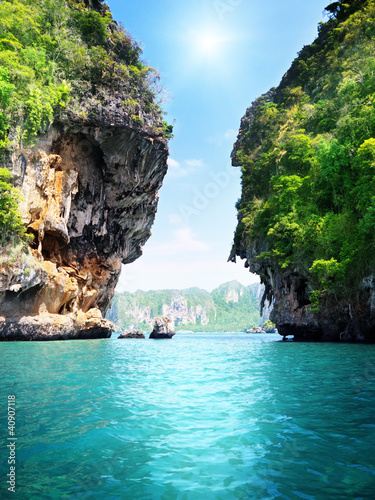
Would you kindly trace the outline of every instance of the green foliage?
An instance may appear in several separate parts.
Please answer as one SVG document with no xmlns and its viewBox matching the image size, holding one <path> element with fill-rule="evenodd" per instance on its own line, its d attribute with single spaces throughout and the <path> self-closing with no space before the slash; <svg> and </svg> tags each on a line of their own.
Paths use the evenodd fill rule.
<svg viewBox="0 0 375 500">
<path fill-rule="evenodd" d="M 272 103 L 263 98 L 258 99 L 251 111 L 255 117 L 249 128 L 242 131 L 243 139 L 236 159 L 242 166 L 242 196 L 237 205 L 240 219 L 234 241 L 237 254 L 243 246 L 255 245 L 267 249 L 257 257 L 259 262 L 266 261 L 281 270 L 298 271 L 307 277 L 311 303 L 315 309 L 324 301 L 348 299 L 357 292 L 360 281 L 375 268 L 375 59 L 373 54 L 375 30 L 375 0 L 352 2 L 350 6 L 341 2 L 331 6 L 332 18 L 320 26 L 317 41 L 302 50 L 276 91 Z"/>
<path fill-rule="evenodd" d="M 348 261 L 340 262 L 333 258 L 329 260 L 315 260 L 310 269 L 312 282 L 314 286 L 314 295 L 315 301 L 318 296 L 320 300 L 324 296 L 337 293 L 339 286 L 345 284 L 346 268 L 349 262 Z"/>
<path fill-rule="evenodd" d="M 107 40 L 107 27 L 111 21 L 111 15 L 107 12 L 103 17 L 99 12 L 83 10 L 79 10 L 74 13 L 74 18 L 76 19 L 78 28 L 82 35 L 83 40 L 90 46 L 93 45 L 95 46 L 104 44 Z"/>
<path fill-rule="evenodd" d="M 276 327 L 276 326 L 271 320 L 267 320 L 262 326 L 263 330 L 267 332 L 268 333 L 273 332 Z"/>
<path fill-rule="evenodd" d="M 11 177 L 11 173 L 6 169 L 0 167 L 0 244 L 8 242 L 15 236 L 21 238 L 25 238 L 25 229 L 18 211 L 18 203 L 20 196 L 19 192 L 8 182 Z"/>
<path fill-rule="evenodd" d="M 84 3 L 73 0 L 3 0 L 0 4 L 0 148 L 10 146 L 9 130 L 19 128 L 18 140 L 29 144 L 33 142 L 38 133 L 42 132 L 59 112 L 67 106 L 69 101 L 75 101 L 81 93 L 89 91 L 97 95 L 99 100 L 107 93 L 120 91 L 130 99 L 136 101 L 141 114 L 162 126 L 162 112 L 155 101 L 159 91 L 156 83 L 158 78 L 153 69 L 144 65 L 140 59 L 141 49 L 121 25 L 116 24 L 107 8 L 100 12 L 89 10 Z"/>
<path fill-rule="evenodd" d="M 173 125 L 169 125 L 166 121 L 163 121 L 163 124 L 164 134 L 167 139 L 173 138 Z"/>
<path fill-rule="evenodd" d="M 9 142 L 7 135 L 9 127 L 9 120 L 8 109 L 10 105 L 11 101 L 11 96 L 15 88 L 13 84 L 9 83 L 8 71 L 4 68 L 0 68 L 0 148 L 7 146 Z"/>
<path fill-rule="evenodd" d="M 0 147 L 5 147 L 9 145 L 8 133 L 10 128 L 21 125 L 21 138 L 29 143 L 43 127 L 52 120 L 54 111 L 59 107 L 64 106 L 67 100 L 70 87 L 64 80 L 55 76 L 57 67 L 50 59 L 49 49 L 52 44 L 52 39 L 43 32 L 43 19 L 37 6 L 25 1 L 11 0 L 0 3 L 0 63 L 2 67 L 0 73 Z"/>
<path fill-rule="evenodd" d="M 152 318 L 165 314 L 165 306 L 171 307 L 173 303 L 181 305 L 185 300 L 188 311 L 204 309 L 209 322 L 202 322 L 199 318 L 196 323 L 192 321 L 179 321 L 175 323 L 176 330 L 187 330 L 199 332 L 205 331 L 209 332 L 226 331 L 243 331 L 249 328 L 254 322 L 258 327 L 263 323 L 259 313 L 260 306 L 259 299 L 259 284 L 246 287 L 237 282 L 231 282 L 222 285 L 210 293 L 198 288 L 192 288 L 180 291 L 175 290 L 139 291 L 132 293 L 125 292 L 120 294 L 116 294 L 113 300 L 111 309 L 108 314 L 108 319 L 112 320 L 120 330 L 124 330 L 135 326 L 145 331 L 150 331 L 152 325 L 145 323 L 144 318 L 145 314 Z M 235 300 L 228 300 L 228 292 L 234 293 Z"/>
</svg>

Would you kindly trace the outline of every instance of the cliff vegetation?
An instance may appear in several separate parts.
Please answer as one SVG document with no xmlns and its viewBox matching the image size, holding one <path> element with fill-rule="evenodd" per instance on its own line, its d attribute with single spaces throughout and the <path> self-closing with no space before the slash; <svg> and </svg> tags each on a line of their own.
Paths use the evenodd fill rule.
<svg viewBox="0 0 375 500">
<path fill-rule="evenodd" d="M 371 0 L 354 0 L 349 3 L 342 1 L 334 2 L 327 7 L 328 21 L 319 25 L 317 39 L 310 45 L 303 48 L 282 80 L 280 85 L 255 101 L 242 120 L 240 132 L 233 153 L 233 165 L 242 167 L 242 195 L 237 204 L 239 222 L 235 235 L 231 259 L 237 255 L 246 258 L 251 270 L 259 273 L 266 286 L 266 296 L 271 301 L 279 292 L 278 302 L 293 288 L 297 308 L 308 306 L 307 314 L 319 313 L 324 308 L 341 306 L 352 319 L 364 279 L 372 275 L 375 265 L 375 77 L 375 2 Z"/>
<path fill-rule="evenodd" d="M 38 133 L 46 129 L 56 114 L 64 110 L 69 102 L 70 111 L 84 118 L 86 113 L 95 113 L 93 104 L 101 105 L 113 94 L 119 91 L 124 95 L 122 106 L 133 123 L 140 125 L 152 123 L 155 129 L 155 117 L 159 123 L 159 135 L 171 135 L 171 128 L 163 123 L 161 108 L 154 98 L 163 91 L 158 86 L 159 77 L 156 71 L 141 61 L 141 48 L 123 27 L 114 21 L 107 5 L 97 1 L 97 10 L 87 7 L 88 3 L 71 0 L 5 0 L 0 5 L 0 147 L 8 146 L 15 141 L 32 142 Z M 82 109 L 82 97 L 83 93 L 88 101 Z"/>
<path fill-rule="evenodd" d="M 108 314 L 108 318 L 114 322 L 119 330 L 139 328 L 148 332 L 157 316 L 168 316 L 174 323 L 176 331 L 183 330 L 198 332 L 218 332 L 243 331 L 255 326 L 261 326 L 269 316 L 269 310 L 265 311 L 262 318 L 259 314 L 259 308 L 264 288 L 257 284 L 245 287 L 235 280 L 221 285 L 210 293 L 203 289 L 195 288 L 180 290 L 138 291 L 134 293 L 125 292 L 115 295 L 112 303 L 112 307 Z"/>
<path fill-rule="evenodd" d="M 131 263 L 141 255 L 143 246 L 150 236 L 158 204 L 158 193 L 167 170 L 168 140 L 173 130 L 163 119 L 161 100 L 163 96 L 157 72 L 142 61 L 140 47 L 114 18 L 103 0 L 5 0 L 0 3 L 0 222 L 0 340 L 51 340 L 71 338 L 100 338 L 110 336 L 114 326 L 103 318 L 109 307 L 123 264 Z"/>
<path fill-rule="evenodd" d="M 70 119 L 83 122 L 86 118 L 93 119 L 100 108 L 107 105 L 114 95 L 121 94 L 121 107 L 131 126 L 150 129 L 154 135 L 170 139 L 173 128 L 164 121 L 160 105 L 163 92 L 160 86 L 158 72 L 141 61 L 142 49 L 124 28 L 114 20 L 107 6 L 101 2 L 80 2 L 73 0 L 6 0 L 0 3 L 0 153 L 15 146 L 32 146 L 39 135 L 47 131 L 53 121 L 65 115 Z M 1 173 L 0 211 L 0 226 L 3 239 L 9 239 L 11 235 L 25 236 L 16 207 L 19 197 L 18 191 L 5 186 L 11 176 L 2 168 Z"/>
</svg>

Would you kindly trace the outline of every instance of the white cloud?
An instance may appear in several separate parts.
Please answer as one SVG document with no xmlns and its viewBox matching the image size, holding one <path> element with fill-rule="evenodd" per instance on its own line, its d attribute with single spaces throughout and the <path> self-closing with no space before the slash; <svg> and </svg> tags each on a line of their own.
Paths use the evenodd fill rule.
<svg viewBox="0 0 375 500">
<path fill-rule="evenodd" d="M 225 139 L 230 140 L 234 142 L 236 140 L 237 136 L 237 131 L 233 129 L 228 129 L 225 133 L 224 135 Z"/>
<path fill-rule="evenodd" d="M 186 159 L 184 163 L 188 166 L 194 168 L 201 168 L 205 166 L 203 160 L 199 159 L 188 159 L 187 161 Z"/>
<path fill-rule="evenodd" d="M 177 168 L 180 167 L 180 163 L 172 158 L 170 157 L 169 157 L 167 162 L 169 167 L 173 168 Z"/>
<path fill-rule="evenodd" d="M 153 255 L 168 255 L 168 256 L 184 254 L 194 252 L 207 252 L 211 247 L 206 243 L 197 239 L 195 234 L 192 231 L 192 227 L 186 226 L 174 232 L 171 240 L 165 243 L 149 247 L 149 253 Z"/>
<path fill-rule="evenodd" d="M 218 146 L 220 146 L 224 143 L 231 142 L 229 143 L 234 143 L 237 137 L 237 131 L 233 129 L 229 129 L 224 132 L 216 135 L 212 137 L 207 138 L 207 142 L 213 143 L 214 144 Z"/>
<path fill-rule="evenodd" d="M 172 158 L 168 158 L 168 176 L 176 178 L 183 177 L 189 174 L 187 169 L 182 167 L 180 163 Z"/>
<path fill-rule="evenodd" d="M 163 259 L 157 256 L 154 261 L 153 255 L 149 257 L 143 256 L 137 261 L 129 265 L 123 266 L 123 268 L 118 287 L 116 292 L 127 291 L 135 292 L 138 289 L 146 290 L 175 289 L 183 289 L 196 286 L 210 291 L 217 287 L 221 284 L 229 281 L 236 280 L 240 281 L 243 285 L 248 285 L 252 283 L 259 282 L 259 277 L 251 273 L 244 267 L 244 262 L 238 262 L 237 264 L 227 263 L 224 258 L 222 261 L 212 260 L 208 256 L 206 260 L 199 259 L 192 262 L 188 262 L 180 260 L 174 260 L 170 257 L 167 259 Z"/>
<path fill-rule="evenodd" d="M 202 159 L 189 159 L 185 160 L 181 163 L 176 160 L 172 158 L 168 158 L 168 176 L 176 178 L 184 177 L 190 174 L 195 172 L 199 168 L 203 168 L 205 165 Z"/>
<path fill-rule="evenodd" d="M 172 224 L 181 224 L 183 223 L 183 219 L 181 215 L 176 213 L 172 213 L 174 214 L 170 214 L 168 218 L 169 218 L 169 222 Z"/>
</svg>

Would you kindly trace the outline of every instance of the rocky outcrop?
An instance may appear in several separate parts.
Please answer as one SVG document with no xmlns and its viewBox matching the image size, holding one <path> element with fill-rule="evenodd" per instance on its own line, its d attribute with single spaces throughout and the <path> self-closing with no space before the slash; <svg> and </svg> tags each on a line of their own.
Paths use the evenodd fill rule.
<svg viewBox="0 0 375 500">
<path fill-rule="evenodd" d="M 176 293 L 172 300 L 170 304 L 163 304 L 162 309 L 162 315 L 168 317 L 176 324 L 182 325 L 195 324 L 199 323 L 204 326 L 208 324 L 209 320 L 206 308 L 202 304 L 198 304 L 194 306 L 189 306 L 186 298 Z"/>
<path fill-rule="evenodd" d="M 158 192 L 167 170 L 168 151 L 162 113 L 155 99 L 156 72 L 141 63 L 139 46 L 112 18 L 108 5 L 102 0 L 84 0 L 83 4 L 67 5 L 55 30 L 47 56 L 54 60 L 55 86 L 56 102 L 18 95 L 18 78 L 14 76 L 12 99 L 20 100 L 20 111 L 9 119 L 10 128 L 8 136 L 12 149 L 1 149 L 1 165 L 12 172 L 14 186 L 20 190 L 23 197 L 19 207 L 28 233 L 33 236 L 33 241 L 26 249 L 12 241 L 0 246 L 0 340 L 45 340 L 65 338 L 107 338 L 114 330 L 113 324 L 105 319 L 123 264 L 130 264 L 142 254 L 142 247 L 150 236 L 158 204 Z M 79 47 L 79 57 L 69 55 L 66 60 L 58 46 L 61 34 L 65 44 Z M 41 5 L 39 30 L 44 35 L 46 14 Z M 86 31 L 98 28 L 102 33 L 92 39 Z M 49 73 L 52 67 L 46 64 L 46 68 L 39 68 L 40 74 Z M 41 117 L 41 108 L 48 108 L 52 108 Z M 26 140 L 36 143 L 26 147 Z M 30 84 L 30 97 L 35 91 Z M 41 38 L 32 46 L 37 48 Z M 34 93 L 43 92 L 43 86 Z"/>
<path fill-rule="evenodd" d="M 258 334 L 262 333 L 264 334 L 266 333 L 264 329 L 263 331 L 263 328 L 259 327 L 254 327 L 252 328 L 247 330 L 246 333 L 252 334 L 256 333 Z"/>
<path fill-rule="evenodd" d="M 356 301 L 346 301 L 328 302 L 320 306 L 318 310 L 312 310 L 309 298 L 310 290 L 306 279 L 302 273 L 286 273 L 282 274 L 274 272 L 272 276 L 274 306 L 271 318 L 277 325 L 278 332 L 283 336 L 293 335 L 295 340 L 337 341 L 356 342 L 374 342 L 375 321 L 374 308 L 374 280 L 372 276 L 362 281 Z"/>
<path fill-rule="evenodd" d="M 255 100 L 245 113 L 232 154 L 232 165 L 242 167 L 242 194 L 237 203 L 238 219 L 231 258 L 240 257 L 251 272 L 259 275 L 265 288 L 262 304 L 273 302 L 272 318 L 282 336 L 292 335 L 299 340 L 375 342 L 374 283 L 375 268 L 374 245 L 375 223 L 372 217 L 375 186 L 372 182 L 374 153 L 367 153 L 374 140 L 374 109 L 369 107 L 374 89 L 365 83 L 373 78 L 371 49 L 373 42 L 370 33 L 374 28 L 374 1 L 357 0 L 350 2 L 335 1 L 326 7 L 327 22 L 319 23 L 317 39 L 301 49 L 277 87 Z M 349 77 L 348 68 L 361 67 L 361 77 Z"/>
<path fill-rule="evenodd" d="M 114 326 L 104 318 L 111 301 L 121 270 L 121 265 L 131 263 L 141 255 L 143 246 L 149 237 L 158 204 L 158 192 L 167 170 L 168 151 L 165 140 L 152 134 L 149 129 L 131 128 L 125 115 L 109 106 L 107 110 L 101 109 L 92 119 L 87 117 L 83 123 L 76 123 L 72 115 L 55 123 L 37 142 L 32 149 L 15 149 L 7 156 L 6 167 L 13 173 L 15 186 L 21 190 L 24 199 L 20 206 L 28 232 L 35 236 L 29 252 L 31 261 L 22 267 L 0 260 L 0 340 L 47 340 L 65 338 L 87 338 L 110 337 Z"/>
<path fill-rule="evenodd" d="M 139 330 L 137 331 L 129 331 L 131 332 L 126 331 L 120 334 L 121 335 L 117 338 L 120 339 L 145 339 L 145 335 L 140 331 Z"/>
<path fill-rule="evenodd" d="M 266 93 L 257 98 L 246 111 L 245 114 L 241 119 L 239 132 L 231 154 L 231 161 L 233 167 L 242 167 L 238 154 L 245 146 L 246 134 L 251 128 L 256 120 L 256 116 L 258 108 L 266 103 L 273 102 L 276 95 L 276 88 L 273 87 Z"/>
<path fill-rule="evenodd" d="M 321 341 L 374 342 L 375 320 L 375 278 L 371 276 L 363 280 L 357 299 L 353 305 L 344 302 L 334 304 L 330 303 L 322 306 L 317 311 L 312 309 L 310 299 L 310 290 L 307 278 L 303 271 L 298 269 L 282 271 L 278 268 L 268 259 L 258 257 L 269 250 L 265 241 L 257 240 L 250 242 L 243 240 L 238 246 L 234 246 L 229 260 L 235 261 L 237 256 L 244 260 L 245 266 L 252 273 L 259 275 L 263 286 L 263 296 L 261 302 L 261 314 L 264 309 L 270 310 L 270 318 L 276 325 L 277 332 L 283 336 L 294 336 L 294 340 L 313 341 Z"/>
<path fill-rule="evenodd" d="M 93 10 L 99 11 L 103 10 L 103 1 L 101 0 L 84 0 L 85 5 L 90 9 Z"/>
<path fill-rule="evenodd" d="M 259 238 L 251 241 L 243 238 L 234 244 L 228 260 L 235 262 L 237 256 L 244 260 L 244 266 L 252 273 L 259 275 L 263 286 L 261 305 L 261 313 L 265 310 L 270 310 L 270 319 L 275 323 L 278 333 L 283 336 L 294 336 L 294 340 L 365 342 L 375 342 L 375 276 L 370 276 L 363 280 L 356 300 L 352 303 L 345 301 L 324 304 L 317 310 L 312 310 L 310 299 L 311 290 L 309 286 L 306 270 L 296 268 L 292 270 L 283 271 L 269 259 L 260 256 L 271 250 L 265 239 Z M 276 96 L 276 89 L 272 89 L 267 93 L 260 97 L 249 107 L 241 121 L 240 131 L 232 152 L 232 165 L 236 167 L 240 165 L 238 153 L 243 149 L 245 136 L 253 126 L 258 106 L 266 102 L 271 102 Z"/>
<path fill-rule="evenodd" d="M 175 335 L 174 326 L 173 322 L 169 318 L 165 317 L 160 317 L 155 320 L 154 326 L 152 331 L 149 337 L 151 339 L 171 339 Z"/>
<path fill-rule="evenodd" d="M 239 295 L 243 295 L 243 291 L 238 292 L 238 291 L 234 289 L 230 289 L 232 290 L 229 290 L 225 297 L 225 301 L 227 304 L 230 303 L 238 303 L 239 301 Z"/>
<path fill-rule="evenodd" d="M 111 309 L 106 316 L 115 323 L 118 329 L 130 330 L 136 328 L 147 330 L 152 327 L 157 316 L 166 316 L 171 319 L 178 330 L 185 329 L 197 331 L 242 331 L 252 326 L 260 323 L 259 306 L 264 289 L 258 282 L 246 287 L 238 282 L 233 281 L 225 284 L 210 292 L 197 288 L 182 290 L 137 291 L 133 293 L 127 292 L 117 293 L 114 298 Z M 263 317 L 263 322 L 268 319 L 270 313 L 266 310 Z"/>
</svg>

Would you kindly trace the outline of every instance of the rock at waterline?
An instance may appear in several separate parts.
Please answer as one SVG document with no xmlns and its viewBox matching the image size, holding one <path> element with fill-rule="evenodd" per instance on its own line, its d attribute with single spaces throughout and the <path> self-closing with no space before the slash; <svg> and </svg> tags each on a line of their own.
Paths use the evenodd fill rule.
<svg viewBox="0 0 375 500">
<path fill-rule="evenodd" d="M 247 332 L 245 333 L 251 333 L 249 334 L 258 333 L 266 333 L 265 330 L 264 330 L 260 327 L 254 327 L 245 331 Z"/>
<path fill-rule="evenodd" d="M 269 333 L 278 333 L 278 331 L 276 327 L 274 328 L 268 327 L 270 328 L 253 327 L 253 328 L 246 330 L 246 333 L 252 334 L 257 333 L 259 334 L 260 333 L 264 334 Z"/>
<path fill-rule="evenodd" d="M 149 339 L 168 339 L 172 338 L 175 334 L 174 325 L 170 319 L 166 317 L 160 317 L 155 319 L 153 330 L 150 335 Z"/>
<path fill-rule="evenodd" d="M 119 339 L 145 339 L 145 335 L 139 330 L 137 331 L 126 331 L 122 332 L 118 338 Z"/>
</svg>

